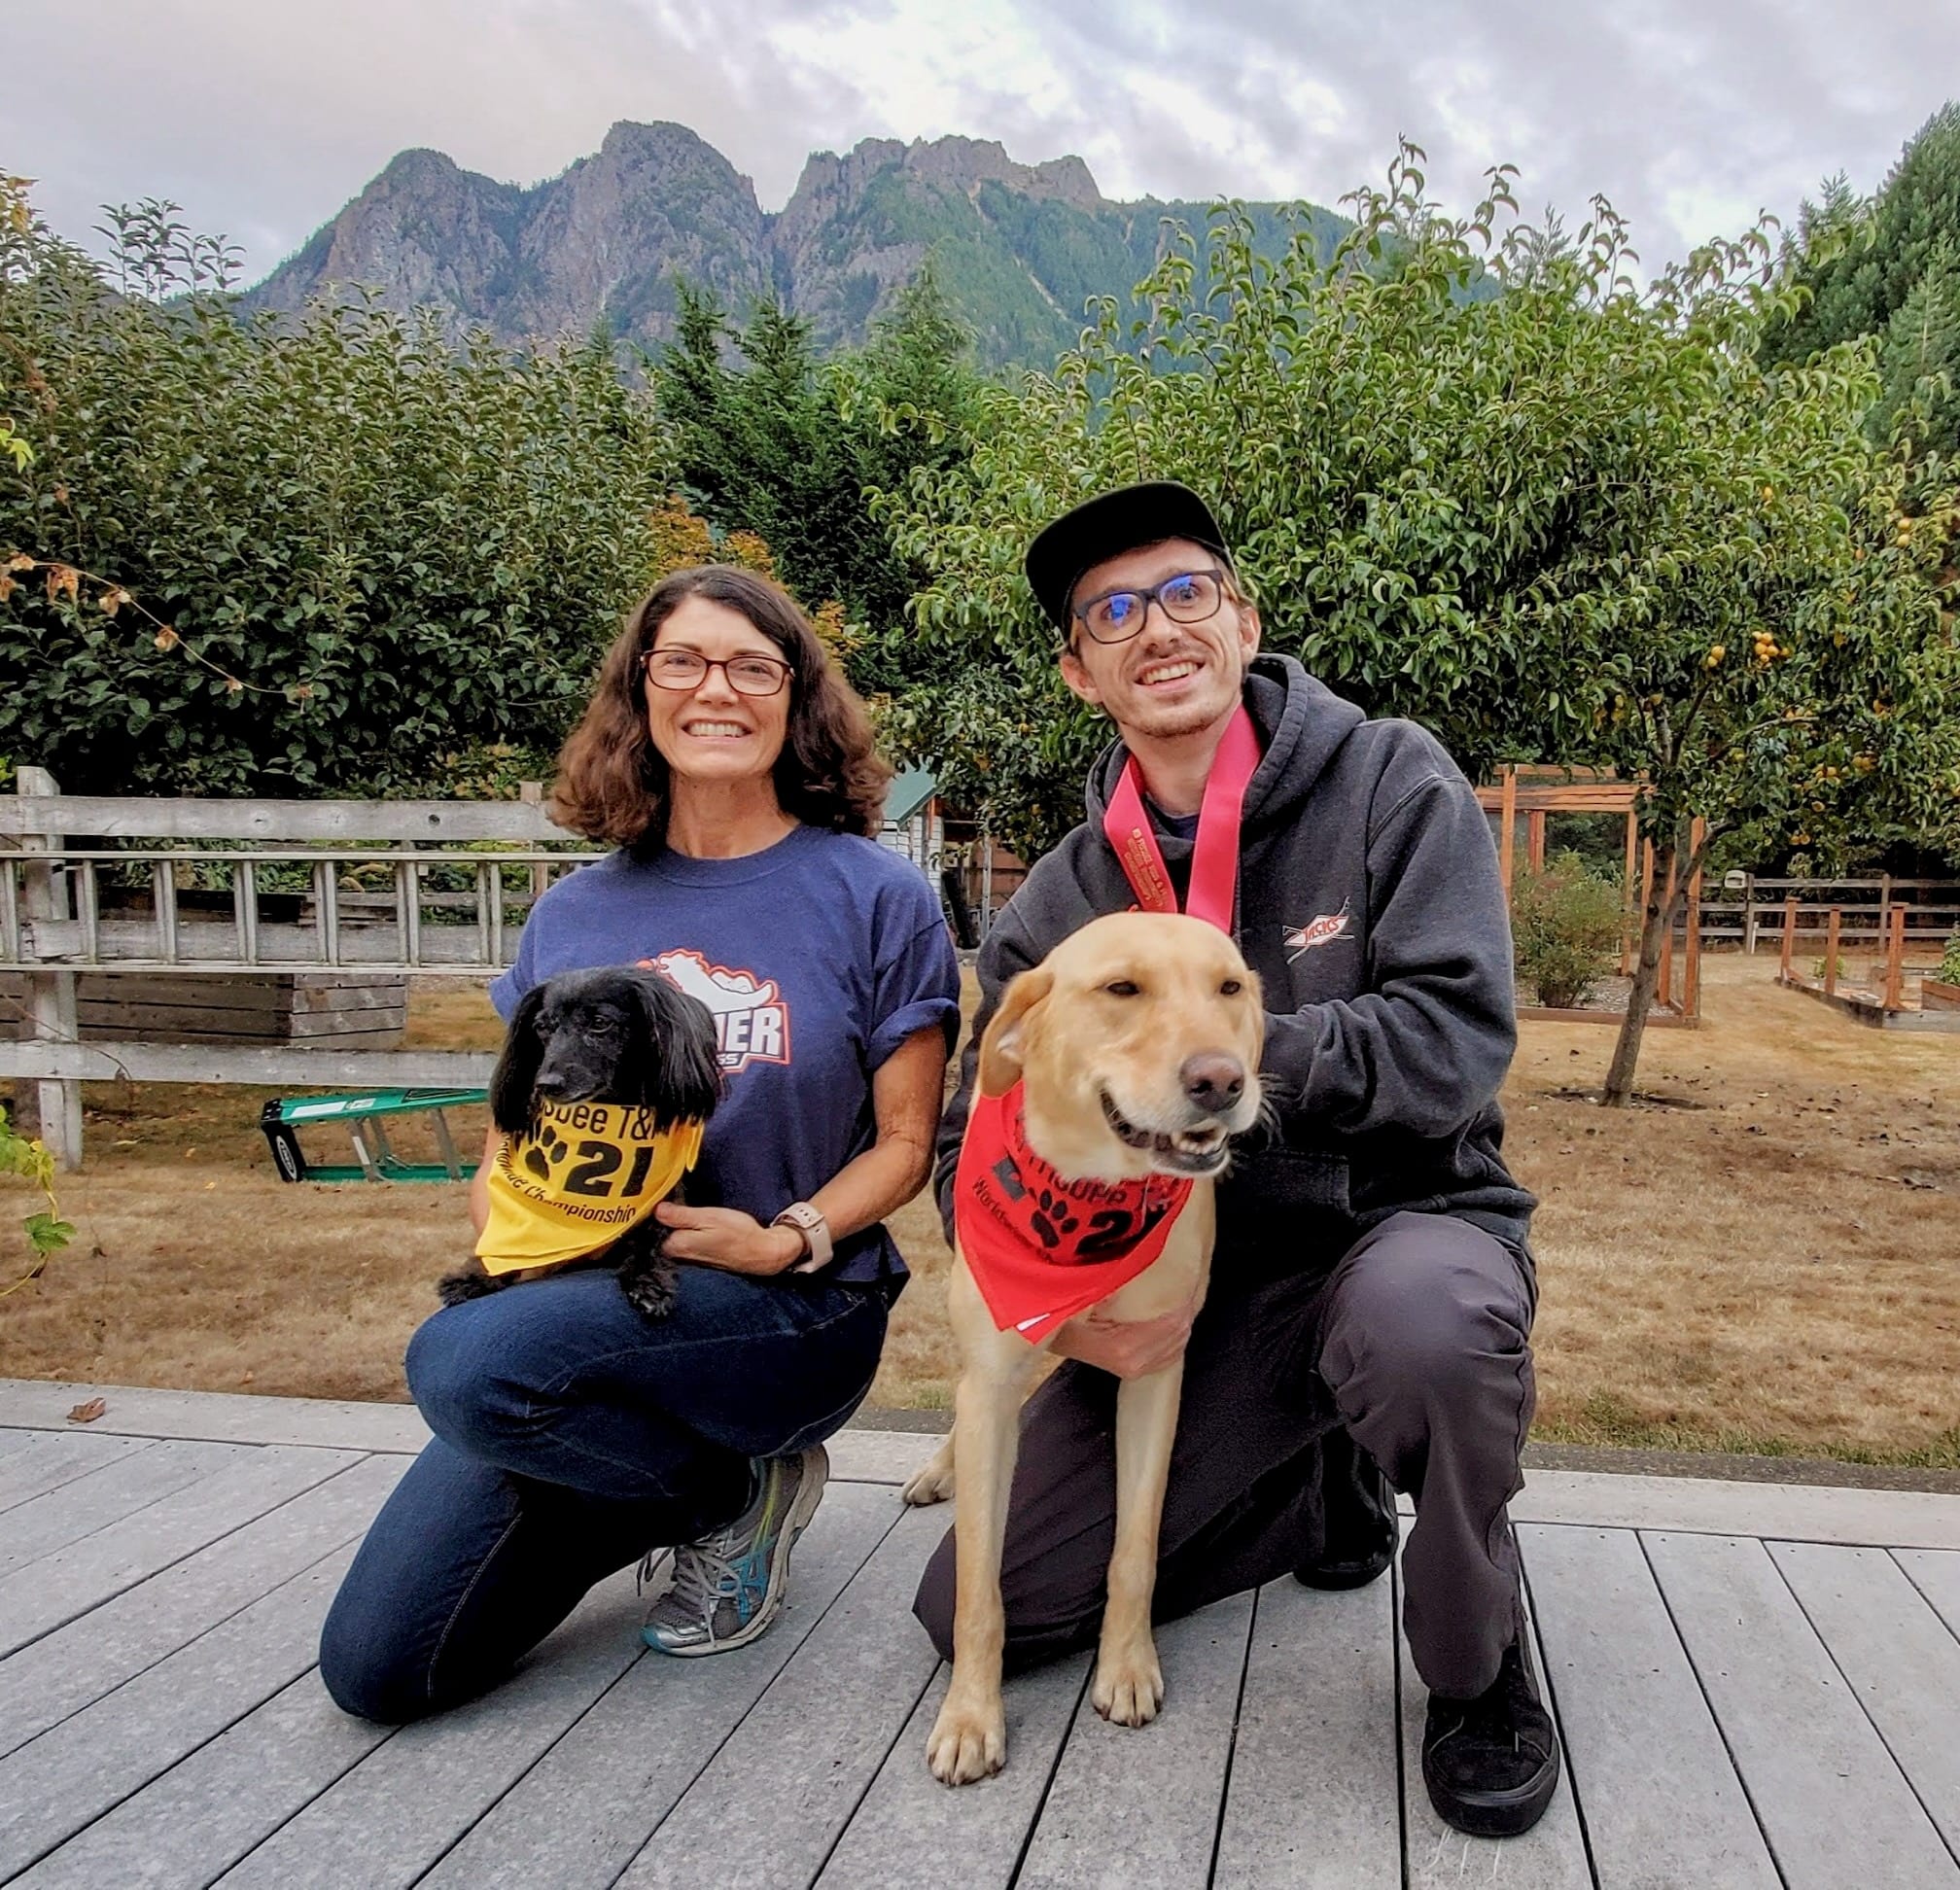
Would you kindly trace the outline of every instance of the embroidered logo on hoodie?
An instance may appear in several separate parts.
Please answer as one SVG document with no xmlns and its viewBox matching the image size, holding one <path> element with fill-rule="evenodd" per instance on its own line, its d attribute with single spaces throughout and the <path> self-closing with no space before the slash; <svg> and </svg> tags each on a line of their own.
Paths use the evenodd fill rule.
<svg viewBox="0 0 1960 1890">
<path fill-rule="evenodd" d="M 1351 900 L 1345 900 L 1338 913 L 1318 916 L 1303 927 L 1285 930 L 1283 942 L 1289 951 L 1289 962 L 1311 950 L 1336 942 L 1347 934 L 1350 917 Z"/>
</svg>

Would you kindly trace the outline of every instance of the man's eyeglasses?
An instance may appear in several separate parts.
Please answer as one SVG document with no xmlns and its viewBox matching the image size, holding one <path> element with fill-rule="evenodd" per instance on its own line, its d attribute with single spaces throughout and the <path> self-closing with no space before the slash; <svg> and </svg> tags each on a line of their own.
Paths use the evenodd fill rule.
<svg viewBox="0 0 1960 1890">
<path fill-rule="evenodd" d="M 757 655 L 743 655 L 728 659 L 709 659 L 695 651 L 682 648 L 649 650 L 644 661 L 647 677 L 653 685 L 664 690 L 679 692 L 696 689 L 712 669 L 719 668 L 732 690 L 744 696 L 766 697 L 780 693 L 792 677 L 792 665 L 781 660 Z"/>
<path fill-rule="evenodd" d="M 1116 590 L 1097 596 L 1074 608 L 1073 612 L 1093 640 L 1106 645 L 1127 641 L 1140 633 L 1147 619 L 1149 606 L 1153 599 L 1168 619 L 1185 624 L 1207 619 L 1219 608 L 1223 595 L 1224 571 L 1212 568 L 1201 571 L 1176 574 L 1148 588 Z"/>
</svg>

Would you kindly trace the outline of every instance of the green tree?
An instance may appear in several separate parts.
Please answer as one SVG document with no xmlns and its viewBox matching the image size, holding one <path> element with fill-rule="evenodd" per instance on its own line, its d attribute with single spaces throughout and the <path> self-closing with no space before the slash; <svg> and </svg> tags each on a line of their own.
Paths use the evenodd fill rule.
<svg viewBox="0 0 1960 1890">
<path fill-rule="evenodd" d="M 1141 476 L 1179 476 L 1211 495 L 1260 603 L 1268 640 L 1370 710 L 1411 715 L 1432 726 L 1474 774 L 1504 758 L 1604 766 L 1650 784 L 1640 814 L 1660 864 L 1631 1004 L 1608 1089 L 1628 1095 L 1665 928 L 1690 874 L 1724 837 L 1798 840 L 1824 858 L 1881 817 L 1951 831 L 1960 778 L 1946 701 L 1957 679 L 1952 635 L 1938 607 L 1937 555 L 1902 509 L 1911 470 L 1862 432 L 1878 386 L 1872 343 L 1848 343 L 1804 369 L 1768 372 L 1757 357 L 1763 322 L 1786 304 L 1763 232 L 1702 251 L 1642 294 L 1630 280 L 1626 228 L 1603 202 L 1569 242 L 1518 228 L 1505 171 L 1471 217 L 1453 220 L 1425 198 L 1418 152 L 1405 147 L 1384 189 L 1355 197 L 1356 228 L 1330 263 L 1304 239 L 1276 263 L 1261 257 L 1229 205 L 1141 286 L 1150 317 L 1126 333 L 1112 307 L 1054 373 L 988 394 L 989 418 L 969 462 L 892 500 L 898 547 L 933 574 L 915 605 L 920 641 L 936 653 L 937 677 L 893 718 L 901 748 L 938 761 L 947 792 L 978 803 L 1022 851 L 1040 849 L 1077 817 L 1080 771 L 1107 732 L 1064 694 L 1018 556 L 1040 524 L 1088 493 Z M 1467 298 L 1483 271 L 1498 293 Z"/>
<path fill-rule="evenodd" d="M 903 685 L 906 609 L 922 574 L 893 551 L 887 530 L 869 508 L 868 492 L 905 488 L 915 472 L 948 469 L 966 453 L 980 410 L 967 332 L 953 315 L 929 260 L 859 349 L 822 360 L 816 355 L 809 324 L 767 302 L 737 332 L 712 298 L 682 285 L 677 339 L 658 366 L 656 382 L 663 412 L 674 428 L 681 477 L 718 530 L 753 532 L 768 543 L 784 581 L 812 608 L 834 600 L 861 630 L 852 656 L 854 680 L 874 692 Z"/>
<path fill-rule="evenodd" d="M 34 457 L 18 468 L 0 456 L 0 549 L 52 567 L 0 601 L 0 752 L 47 762 L 75 790 L 241 793 L 391 792 L 474 774 L 483 750 L 517 748 L 542 765 L 584 696 L 592 668 L 649 558 L 648 514 L 675 481 L 665 429 L 649 397 L 623 384 L 606 351 L 584 343 L 516 355 L 478 333 L 453 341 L 436 317 L 402 318 L 368 304 L 317 310 L 293 325 L 234 317 L 229 251 L 188 231 L 164 203 L 111 213 L 112 260 L 103 267 L 46 231 L 17 188 L 0 222 L 0 407 Z M 108 604 L 132 596 L 163 628 Z"/>
</svg>

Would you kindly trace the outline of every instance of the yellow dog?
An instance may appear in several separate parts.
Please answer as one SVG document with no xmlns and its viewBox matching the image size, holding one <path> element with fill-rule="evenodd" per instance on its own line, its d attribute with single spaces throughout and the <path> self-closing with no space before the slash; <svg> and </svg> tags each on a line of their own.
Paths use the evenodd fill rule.
<svg viewBox="0 0 1960 1890">
<path fill-rule="evenodd" d="M 1000 1556 L 1018 1442 L 1017 1413 L 1041 1352 L 1067 1318 L 1090 1303 L 1114 1321 L 1150 1319 L 1200 1302 L 1208 1277 L 1214 1223 L 1212 1185 L 1229 1159 L 1229 1138 L 1252 1126 L 1259 1112 L 1263 1018 L 1258 982 L 1229 936 L 1205 922 L 1174 914 L 1124 913 L 1093 921 L 1010 984 L 981 1041 L 976 1093 L 956 1190 L 956 1247 L 948 1306 L 962 1363 L 952 1437 L 902 1491 L 907 1503 L 935 1503 L 959 1489 L 954 1673 L 927 1748 L 931 1772 L 945 1783 L 968 1783 L 1005 1763 Z M 1182 1363 L 1121 1383 L 1117 1400 L 1117 1516 L 1092 1700 L 1102 1716 L 1131 1727 L 1149 1723 L 1163 1703 L 1163 1681 L 1150 1626 L 1160 1521 L 1181 1388 Z"/>
</svg>

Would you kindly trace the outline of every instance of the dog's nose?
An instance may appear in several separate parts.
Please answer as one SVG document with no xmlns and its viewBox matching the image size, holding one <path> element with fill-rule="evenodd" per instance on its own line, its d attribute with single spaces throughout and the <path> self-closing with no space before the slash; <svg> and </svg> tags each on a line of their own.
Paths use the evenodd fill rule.
<svg viewBox="0 0 1960 1890">
<path fill-rule="evenodd" d="M 1188 1058 L 1180 1068 L 1180 1079 L 1186 1096 L 1207 1113 L 1221 1114 L 1230 1110 L 1243 1095 L 1246 1077 L 1244 1067 L 1239 1059 L 1223 1052 L 1203 1052 Z"/>
</svg>

